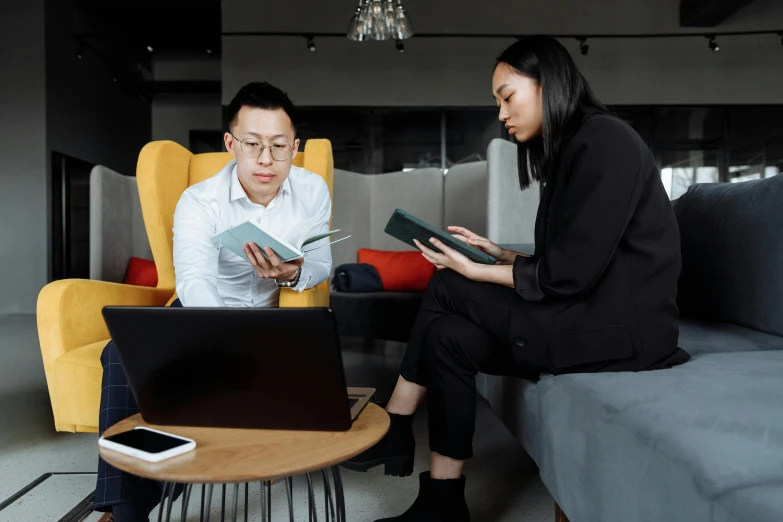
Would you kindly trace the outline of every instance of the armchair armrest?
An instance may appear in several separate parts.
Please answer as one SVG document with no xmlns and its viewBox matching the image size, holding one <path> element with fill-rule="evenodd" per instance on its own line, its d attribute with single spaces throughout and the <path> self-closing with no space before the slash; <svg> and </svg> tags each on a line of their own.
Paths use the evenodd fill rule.
<svg viewBox="0 0 783 522">
<path fill-rule="evenodd" d="M 37 304 L 37 324 L 40 344 L 46 379 L 55 418 L 55 423 L 59 430 L 73 431 L 76 427 L 61 425 L 58 413 L 57 387 L 55 383 L 55 363 L 61 356 L 70 351 L 90 344 L 105 341 L 110 337 L 101 313 L 103 306 L 111 305 L 164 306 L 172 294 L 174 289 L 162 289 L 128 285 L 92 280 L 68 279 L 53 282 L 45 286 L 39 294 Z"/>
<path fill-rule="evenodd" d="M 47 379 L 49 378 L 49 365 L 66 352 L 110 337 L 101 313 L 103 307 L 108 305 L 143 306 L 164 306 L 173 293 L 173 289 L 164 289 L 136 286 L 93 280 L 68 279 L 53 282 L 45 286 L 39 294 L 37 304 L 37 325 Z"/>
<path fill-rule="evenodd" d="M 315 287 L 299 292 L 289 288 L 282 288 L 280 294 L 279 307 L 286 308 L 329 307 L 330 285 L 328 279 Z"/>
</svg>

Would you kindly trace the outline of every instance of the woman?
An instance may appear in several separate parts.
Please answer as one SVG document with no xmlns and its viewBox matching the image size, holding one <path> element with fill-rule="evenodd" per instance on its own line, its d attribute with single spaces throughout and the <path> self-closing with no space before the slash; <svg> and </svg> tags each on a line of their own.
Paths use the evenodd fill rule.
<svg viewBox="0 0 783 522">
<path fill-rule="evenodd" d="M 544 183 L 536 223 L 534 256 L 529 256 L 502 248 L 464 228 L 448 227 L 457 237 L 499 259 L 498 265 L 479 265 L 434 239 L 430 245 L 418 244 L 424 256 L 439 268 L 428 286 L 412 332 L 398 381 L 387 407 L 392 422 L 389 432 L 379 444 L 344 465 L 359 472 L 383 464 L 388 475 L 412 474 L 414 440 L 411 428 L 412 416 L 426 395 L 429 415 L 430 472 L 421 473 L 419 497 L 404 514 L 386 521 L 413 522 L 468 522 L 469 511 L 464 498 L 465 477 L 461 474 L 464 460 L 471 458 L 476 406 L 475 373 L 480 372 L 534 379 L 541 373 L 632 371 L 665 368 L 688 361 L 689 355 L 678 348 L 678 311 L 674 297 L 681 264 L 678 228 L 652 154 L 633 128 L 614 118 L 596 98 L 564 47 L 552 37 L 534 36 L 515 42 L 498 57 L 491 85 L 501 120 L 518 142 L 519 178 L 522 191 L 536 180 Z"/>
</svg>

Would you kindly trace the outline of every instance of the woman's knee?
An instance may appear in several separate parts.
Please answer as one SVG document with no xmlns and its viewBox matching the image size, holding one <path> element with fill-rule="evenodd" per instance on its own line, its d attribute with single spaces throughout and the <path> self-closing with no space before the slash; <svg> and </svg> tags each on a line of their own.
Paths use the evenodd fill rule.
<svg viewBox="0 0 783 522">
<path fill-rule="evenodd" d="M 468 321 L 459 315 L 454 314 L 440 317 L 431 324 L 428 332 L 426 345 L 428 349 L 427 359 L 430 364 L 441 364 L 445 363 L 449 364 L 461 352 L 460 344 L 466 341 L 465 335 Z"/>
</svg>

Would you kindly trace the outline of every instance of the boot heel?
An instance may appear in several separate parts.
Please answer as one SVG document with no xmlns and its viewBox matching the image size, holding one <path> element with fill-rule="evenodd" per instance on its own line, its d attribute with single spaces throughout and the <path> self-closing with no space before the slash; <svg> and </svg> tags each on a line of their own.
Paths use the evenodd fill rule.
<svg viewBox="0 0 783 522">
<path fill-rule="evenodd" d="M 403 457 L 398 457 L 385 461 L 385 475 L 400 477 L 405 477 L 409 476 L 413 473 L 414 465 L 414 461 L 413 456 L 407 456 Z"/>
</svg>

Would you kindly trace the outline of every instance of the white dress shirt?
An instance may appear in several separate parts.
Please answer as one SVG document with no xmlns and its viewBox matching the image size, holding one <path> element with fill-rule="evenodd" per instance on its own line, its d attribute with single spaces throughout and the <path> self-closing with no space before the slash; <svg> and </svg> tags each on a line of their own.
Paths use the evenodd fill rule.
<svg viewBox="0 0 783 522">
<path fill-rule="evenodd" d="M 277 196 L 265 207 L 250 201 L 239 180 L 236 170 L 236 161 L 232 161 L 214 176 L 185 190 L 175 209 L 173 232 L 173 260 L 176 278 L 176 291 L 184 307 L 267 307 L 278 306 L 279 290 L 274 280 L 260 278 L 245 257 L 239 257 L 227 248 L 222 248 L 211 238 L 229 228 L 250 220 L 289 241 L 292 225 L 311 219 L 324 224 L 317 232 L 328 232 L 331 213 L 331 202 L 328 188 L 323 178 L 300 167 L 292 166 L 288 177 L 281 186 Z M 328 246 L 305 253 L 299 284 L 294 289 L 300 291 L 313 287 L 327 279 L 331 271 L 331 252 Z M 312 246 L 330 241 L 324 238 Z"/>
</svg>

